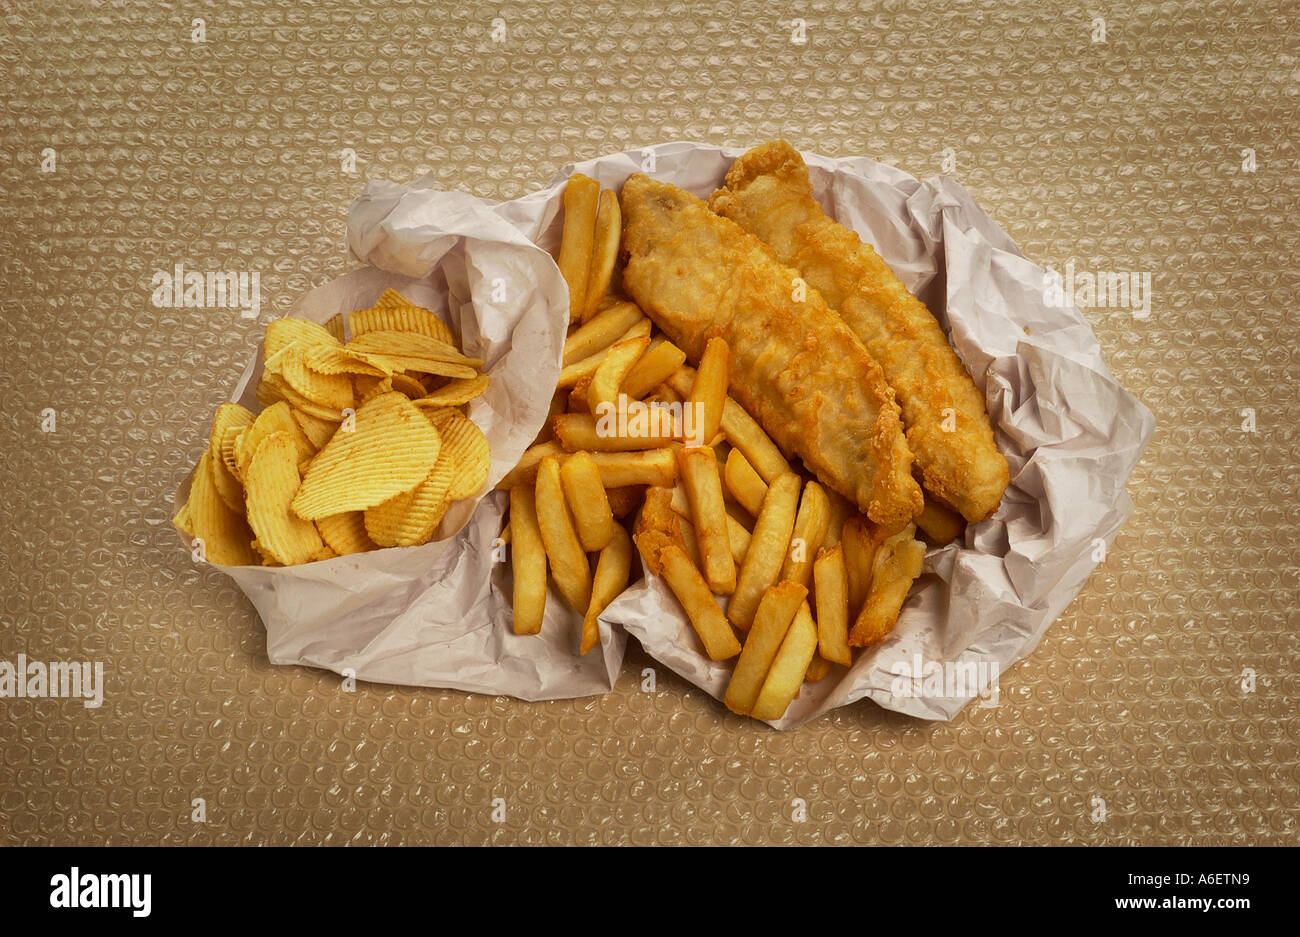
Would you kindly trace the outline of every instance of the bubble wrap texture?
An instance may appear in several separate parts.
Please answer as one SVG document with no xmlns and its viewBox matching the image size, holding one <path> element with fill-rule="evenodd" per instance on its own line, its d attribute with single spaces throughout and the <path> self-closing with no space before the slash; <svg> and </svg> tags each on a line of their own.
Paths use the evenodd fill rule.
<svg viewBox="0 0 1300 937">
<path fill-rule="evenodd" d="M 1300 10 L 1292 3 L 1132 4 L 930 2 L 536 3 L 469 4 L 240 2 L 161 8 L 145 2 L 48 4 L 24 0 L 0 13 L 0 213 L 0 358 L 5 390 L 0 432 L 0 659 L 101 660 L 108 684 L 102 709 L 63 699 L 0 699 L 0 842 L 11 844 L 494 843 L 558 844 L 857 843 L 1296 844 L 1299 812 L 1297 441 L 1300 231 L 1295 223 Z M 443 691 L 364 685 L 346 693 L 334 674 L 269 666 L 257 615 L 228 578 L 191 562 L 168 523 L 170 494 L 203 449 L 210 420 L 268 322 L 303 291 L 344 272 L 344 212 L 370 177 L 405 181 L 431 170 L 440 184 L 503 200 L 529 192 L 571 159 L 676 138 L 748 146 L 777 135 L 826 155 L 869 154 L 924 177 L 948 168 L 1034 260 L 1058 268 L 1151 272 L 1156 292 L 1148 320 L 1116 308 L 1085 309 L 1118 378 L 1155 412 L 1159 428 L 1130 485 L 1138 509 L 1089 583 L 1029 659 L 1003 675 L 1000 706 L 967 709 L 951 724 L 924 724 L 861 703 L 785 735 L 731 715 L 632 648 L 616 690 L 603 698 L 536 704 Z M 264 308 L 255 322 L 227 309 L 154 309 L 151 275 L 181 262 L 193 270 L 259 270 Z M 355 150 L 357 174 L 342 172 L 342 149 Z M 205 42 L 191 42 L 194 17 L 204 18 Z"/>
</svg>

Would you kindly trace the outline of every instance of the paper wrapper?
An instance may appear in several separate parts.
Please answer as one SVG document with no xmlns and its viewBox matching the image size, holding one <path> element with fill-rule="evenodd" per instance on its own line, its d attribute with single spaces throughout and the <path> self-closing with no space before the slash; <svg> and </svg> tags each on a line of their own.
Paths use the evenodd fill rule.
<svg viewBox="0 0 1300 937">
<path fill-rule="evenodd" d="M 1045 270 L 1027 260 L 959 185 L 943 177 L 922 181 L 867 158 L 828 159 L 805 153 L 817 196 L 834 217 L 857 230 L 938 317 L 986 399 L 1000 448 L 1010 463 L 1012 482 L 995 517 L 967 529 L 961 541 L 932 551 L 890 638 L 802 691 L 775 728 L 791 729 L 835 707 L 866 698 L 907 715 L 947 720 L 987 687 L 935 692 L 919 667 L 982 661 L 1002 672 L 1031 652 L 1051 622 L 1074 597 L 1133 507 L 1123 487 L 1155 425 L 1151 414 L 1110 377 L 1093 333 L 1078 310 L 1045 303 Z M 507 498 L 498 492 L 481 500 L 472 518 L 450 514 L 445 524 L 465 525 L 453 539 L 416 548 L 392 549 L 286 569 L 225 568 L 257 606 L 267 627 L 270 660 L 351 671 L 366 680 L 457 688 L 537 700 L 602 693 L 613 687 L 629 632 L 660 662 L 721 701 L 735 662 L 709 662 L 680 606 L 662 581 L 646 574 L 601 614 L 602 649 L 577 657 L 578 618 L 551 587 L 542 635 L 522 638 L 511 633 L 509 565 L 493 561 L 493 542 L 502 527 Z M 336 312 L 367 305 L 389 285 L 448 317 L 472 354 L 485 354 L 493 377 L 493 390 L 469 412 L 493 444 L 492 486 L 517 459 L 541 425 L 557 376 L 567 320 L 567 291 L 547 252 L 559 246 L 564 183 L 576 171 L 614 189 L 641 170 L 707 198 L 741 150 L 671 142 L 567 166 L 544 189 L 505 204 L 430 189 L 427 178 L 408 186 L 372 182 L 349 214 L 349 242 L 354 255 L 372 266 L 306 294 L 290 312 L 320 321 Z M 247 404 L 258 376 L 253 363 L 234 394 Z M 494 279 L 505 281 L 510 302 L 491 302 Z M 918 679 L 899 678 L 904 666 Z"/>
<path fill-rule="evenodd" d="M 512 633 L 509 582 L 495 542 L 503 527 L 507 501 L 491 489 L 511 469 L 543 425 L 559 371 L 568 319 L 568 289 L 550 257 L 482 203 L 465 194 L 381 182 L 370 184 L 350 210 L 348 236 L 352 255 L 370 265 L 310 291 L 296 301 L 287 314 L 322 323 L 336 313 L 369 307 L 388 286 L 446 319 L 468 355 L 482 357 L 491 380 L 488 391 L 468 406 L 468 416 L 484 431 L 492 452 L 486 495 L 454 504 L 426 546 L 385 549 L 292 567 L 215 567 L 233 578 L 257 608 L 266 628 L 270 662 L 321 667 L 369 681 L 445 687 L 538 700 L 590 695 L 611 690 L 621 666 L 626 639 L 622 631 L 603 624 L 601 647 L 582 658 L 576 654 L 581 621 L 552 592 L 542 635 L 523 638 Z M 260 348 L 231 396 L 255 412 L 261 409 L 255 393 L 263 358 Z M 188 498 L 189 479 L 176 494 L 177 508 Z"/>
<path fill-rule="evenodd" d="M 999 448 L 1010 462 L 1011 484 L 995 517 L 968 528 L 960 541 L 931 551 L 892 634 L 880 646 L 860 652 L 852 668 L 835 667 L 822 681 L 804 686 L 782 719 L 769 723 L 780 730 L 796 727 L 838 706 L 868 697 L 888 709 L 928 719 L 948 720 L 973 699 L 997 691 L 996 677 L 1033 650 L 1050 624 L 1072 600 L 1133 508 L 1124 486 L 1155 426 L 1151 413 L 1112 379 L 1091 329 L 1077 308 L 1050 306 L 1045 299 L 1046 271 L 1029 261 L 959 185 L 943 176 L 920 182 L 906 173 L 866 158 L 831 159 L 805 153 L 817 198 L 834 218 L 856 230 L 938 317 L 985 398 Z M 498 213 L 544 244 L 557 235 L 554 219 L 564 179 L 578 171 L 616 189 L 634 172 L 644 171 L 705 198 L 719 186 L 740 149 L 672 143 L 567 166 L 545 190 L 497 207 Z M 663 581 L 650 574 L 621 595 L 601 616 L 635 635 L 650 655 L 718 699 L 723 697 L 735 662 L 707 660 L 685 615 Z M 963 684 L 968 676 L 995 677 L 993 685 Z M 945 664 L 977 665 L 958 672 Z"/>
</svg>

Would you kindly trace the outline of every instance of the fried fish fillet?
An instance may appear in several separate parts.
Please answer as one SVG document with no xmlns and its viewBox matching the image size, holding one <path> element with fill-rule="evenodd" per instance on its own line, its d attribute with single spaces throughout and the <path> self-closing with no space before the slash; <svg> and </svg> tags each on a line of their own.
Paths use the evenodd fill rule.
<svg viewBox="0 0 1300 937">
<path fill-rule="evenodd" d="M 624 249 L 629 255 L 623 274 L 624 288 L 676 345 L 697 362 L 709 337 L 721 336 L 729 344 L 731 394 L 786 452 L 797 454 L 822 481 L 857 504 L 873 521 L 889 529 L 899 529 L 922 509 L 922 492 L 912 476 L 912 456 L 904 439 L 898 406 L 878 364 L 816 291 L 808 289 L 803 302 L 793 300 L 796 272 L 778 263 L 770 249 L 733 223 L 709 211 L 704 202 L 680 188 L 637 174 L 628 179 L 622 191 Z"/>
<path fill-rule="evenodd" d="M 809 286 L 818 289 L 880 364 L 900 403 L 907 438 L 926 490 L 973 522 L 987 519 L 997 508 L 1009 480 L 1008 463 L 997 449 L 984 400 L 937 321 L 924 304 L 912 295 L 877 253 L 852 230 L 827 217 L 813 195 L 807 168 L 798 152 L 781 140 L 752 149 L 734 163 L 727 175 L 725 187 L 713 193 L 708 206 L 768 244 L 781 262 L 797 269 Z"/>
</svg>

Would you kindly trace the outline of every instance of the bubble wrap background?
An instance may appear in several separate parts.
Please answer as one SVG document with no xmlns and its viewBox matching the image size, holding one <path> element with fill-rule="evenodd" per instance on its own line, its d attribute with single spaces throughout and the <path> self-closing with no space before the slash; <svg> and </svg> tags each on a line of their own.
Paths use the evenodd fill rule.
<svg viewBox="0 0 1300 937">
<path fill-rule="evenodd" d="M 94 711 L 73 700 L 0 700 L 0 841 L 11 844 L 250 843 L 888 843 L 1276 844 L 1298 842 L 1297 460 L 1297 133 L 1300 10 L 1295 3 L 1117 4 L 953 2 L 643 3 L 358 4 L 7 2 L 0 16 L 0 213 L 2 413 L 0 420 L 0 657 L 103 661 L 107 701 Z M 1001 703 L 938 725 L 916 722 L 861 703 L 788 735 L 737 718 L 660 668 L 633 647 L 616 690 L 605 697 L 534 705 L 455 692 L 362 685 L 348 694 L 333 674 L 268 665 L 260 621 L 228 578 L 191 562 L 168 523 L 170 494 L 202 450 L 209 422 L 266 325 L 302 291 L 344 272 L 344 212 L 367 178 L 409 179 L 431 170 L 442 185 L 507 200 L 540 185 L 568 160 L 679 137 L 746 146 L 778 135 L 827 155 L 868 154 L 928 177 L 945 162 L 1033 260 L 1060 268 L 1151 272 L 1156 296 L 1147 321 L 1124 309 L 1085 309 L 1119 379 L 1155 411 L 1160 426 L 1130 486 L 1138 508 L 1101 567 L 1030 658 L 1003 675 Z M 260 270 L 264 307 L 257 322 L 230 310 L 156 309 L 149 303 L 151 274 L 179 262 L 194 270 Z M 357 152 L 357 175 L 340 171 L 343 147 Z M 806 20 L 806 44 L 791 43 L 794 15 Z M 1093 16 L 1106 17 L 1106 43 L 1093 43 Z M 192 18 L 206 19 L 206 42 L 191 42 Z M 39 172 L 44 148 L 56 150 L 56 172 Z M 57 411 L 56 432 L 40 431 L 44 408 Z M 206 823 L 191 820 L 193 799 L 206 800 Z M 1242 408 L 1254 408 L 1257 432 L 1244 433 Z"/>
</svg>

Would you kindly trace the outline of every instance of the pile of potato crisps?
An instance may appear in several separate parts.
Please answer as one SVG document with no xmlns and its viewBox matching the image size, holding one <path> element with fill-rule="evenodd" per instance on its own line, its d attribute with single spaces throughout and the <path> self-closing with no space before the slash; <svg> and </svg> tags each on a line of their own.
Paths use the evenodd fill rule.
<svg viewBox="0 0 1300 937">
<path fill-rule="evenodd" d="M 374 307 L 337 315 L 323 326 L 304 319 L 282 318 L 268 324 L 257 398 L 263 408 L 257 415 L 237 403 L 221 404 L 214 417 L 209 442 L 193 476 L 189 498 L 172 522 L 191 539 L 197 556 L 219 565 L 289 566 L 387 547 L 420 545 L 430 540 L 451 503 L 479 494 L 486 481 L 490 458 L 488 441 L 462 408 L 489 387 L 481 360 L 464 356 L 446 325 L 437 316 L 389 289 Z"/>
<path fill-rule="evenodd" d="M 762 719 L 780 719 L 805 682 L 821 680 L 834 667 L 852 665 L 853 649 L 879 643 L 890 631 L 923 561 L 926 546 L 916 539 L 916 524 L 887 535 L 845 499 L 790 463 L 758 423 L 728 393 L 730 350 L 719 337 L 709 341 L 695 369 L 686 363 L 686 354 L 658 332 L 636 304 L 608 292 L 614 273 L 620 234 L 619 202 L 590 179 L 576 174 L 566 188 L 564 225 L 558 264 L 570 287 L 571 323 L 547 426 L 498 488 L 510 492 L 510 520 L 503 537 L 510 541 L 513 576 L 513 630 L 522 635 L 541 631 L 549 574 L 563 600 L 584 617 L 577 648 L 584 654 L 599 642 L 598 616 L 628 585 L 633 542 L 648 569 L 664 580 L 683 607 L 708 658 L 737 661 L 724 701 L 732 711 Z M 670 419 L 638 427 L 638 433 L 611 433 L 599 415 L 636 406 L 653 407 Z M 927 522 L 927 532 L 938 542 L 957 534 Z M 632 537 L 623 525 L 635 513 Z"/>
</svg>

